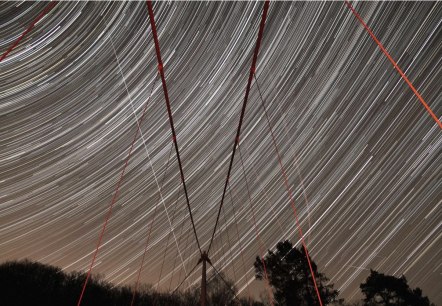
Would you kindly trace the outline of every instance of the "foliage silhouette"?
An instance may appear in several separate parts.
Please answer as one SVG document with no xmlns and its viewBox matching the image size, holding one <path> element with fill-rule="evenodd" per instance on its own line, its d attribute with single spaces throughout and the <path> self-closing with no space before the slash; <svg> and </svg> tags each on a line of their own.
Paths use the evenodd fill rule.
<svg viewBox="0 0 442 306">
<path fill-rule="evenodd" d="M 207 304 L 210 306 L 234 306 L 238 305 L 257 306 L 263 306 L 263 304 L 254 300 L 245 298 L 240 298 L 236 296 L 237 292 L 237 288 L 235 286 L 233 281 L 225 277 L 225 276 L 221 271 L 219 275 L 214 271 L 207 277 Z M 198 304 L 199 306 L 200 288 L 195 289 L 198 300 Z"/>
<path fill-rule="evenodd" d="M 303 248 L 293 248 L 292 244 L 287 240 L 277 244 L 275 252 L 269 250 L 264 259 L 266 269 L 270 284 L 273 288 L 274 298 L 278 305 L 314 306 L 319 305 L 319 303 L 311 276 L 306 255 Z M 338 297 L 338 291 L 333 288 L 333 284 L 329 284 L 328 280 L 324 274 L 318 272 L 317 265 L 310 259 L 320 294 L 323 305 L 338 304 L 342 302 Z M 255 277 L 259 280 L 265 279 L 264 267 L 260 257 L 256 257 L 254 265 L 255 269 Z"/>
<path fill-rule="evenodd" d="M 77 305 L 78 298 L 82 288 L 86 275 L 78 272 L 64 273 L 60 268 L 29 261 L 17 261 L 7 262 L 0 265 L 0 292 L 2 296 L 2 305 L 26 306 L 31 305 L 59 306 L 60 305 Z M 110 306 L 130 305 L 132 297 L 132 288 L 128 286 L 114 287 L 109 283 L 94 275 L 88 283 L 82 303 L 85 306 L 99 306 L 103 305 Z M 190 293 L 182 293 L 172 294 L 156 292 L 146 288 L 137 293 L 135 305 L 153 305 L 154 300 L 156 305 L 195 305 L 196 301 L 194 296 Z"/>
<path fill-rule="evenodd" d="M 383 274 L 373 270 L 371 272 L 365 282 L 360 285 L 361 290 L 365 297 L 363 302 L 365 306 L 397 306 L 434 306 L 434 304 L 430 304 L 428 297 L 423 297 L 421 288 L 411 289 L 408 284 L 405 275 L 399 278 L 392 276 Z"/>
<path fill-rule="evenodd" d="M 57 306 L 63 305 L 70 306 L 76 306 L 86 275 L 78 272 L 65 273 L 60 268 L 26 260 L 6 262 L 0 265 L 0 293 L 2 297 L 0 305 L 15 306 L 25 306 L 34 305 Z M 113 306 L 130 305 L 132 297 L 132 288 L 128 286 L 115 287 L 98 276 L 93 276 L 88 283 L 81 306 Z M 199 288 L 173 294 L 155 291 L 150 287 L 142 285 L 136 296 L 135 305 L 175 306 L 182 305 L 194 306 L 199 304 Z M 233 299 L 234 295 L 231 289 L 235 290 L 232 282 L 227 279 L 230 289 L 216 276 L 208 279 L 208 305 L 214 306 L 223 305 L 244 305 L 257 306 L 261 304 L 251 300 L 241 299 L 242 300 Z"/>
<path fill-rule="evenodd" d="M 0 264 L 0 293 L 2 297 L 1 305 L 14 306 L 43 305 L 48 306 L 71 305 L 76 306 L 86 275 L 78 272 L 65 273 L 60 268 L 26 260 L 24 261 L 13 261 Z M 270 282 L 274 292 L 274 298 L 278 305 L 297 305 L 302 306 L 319 305 L 312 282 L 304 251 L 300 249 L 293 248 L 291 242 L 286 241 L 278 243 L 275 253 L 271 251 L 264 257 Z M 427 297 L 422 296 L 422 292 L 420 288 L 411 289 L 404 276 L 400 278 L 387 275 L 371 270 L 371 274 L 360 287 L 365 298 L 362 302 L 362 306 L 434 306 Z M 130 305 L 132 297 L 132 288 L 128 286 L 120 286 L 116 287 L 105 281 L 102 277 L 94 275 L 89 281 L 82 304 L 84 306 L 111 306 Z M 234 297 L 237 292 L 233 282 L 224 276 L 212 273 L 208 278 L 207 290 L 209 306 L 235 306 L 239 305 L 260 306 L 265 304 L 249 299 Z M 200 291 L 199 286 L 190 290 L 173 294 L 155 291 L 150 287 L 145 285 L 140 288 L 135 300 L 135 305 L 176 306 L 180 305 L 189 306 L 199 305 Z M 337 298 L 338 293 L 328 281 L 324 274 L 318 272 L 316 264 L 311 261 L 324 305 L 344 305 L 343 300 Z M 261 260 L 258 256 L 254 264 L 257 279 L 264 279 L 264 273 Z"/>
</svg>

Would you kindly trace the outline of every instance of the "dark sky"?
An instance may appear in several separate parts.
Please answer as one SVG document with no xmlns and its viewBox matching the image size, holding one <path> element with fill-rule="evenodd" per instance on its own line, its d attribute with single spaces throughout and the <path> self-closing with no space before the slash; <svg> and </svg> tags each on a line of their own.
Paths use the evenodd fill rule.
<svg viewBox="0 0 442 306">
<path fill-rule="evenodd" d="M 110 218 L 93 271 L 116 283 L 134 283 L 151 225 L 152 229 L 141 279 L 165 290 L 173 289 L 195 265 L 200 255 L 192 232 L 175 154 L 160 80 L 157 76 L 155 53 L 146 5 L 141 2 L 122 3 L 82 2 L 57 4 L 0 64 L 0 261 L 28 258 L 72 270 L 86 270 L 89 264 L 144 105 L 148 103 L 146 114 Z M 358 286 L 368 275 L 370 268 L 398 276 L 404 274 L 412 286 L 420 286 L 433 302 L 442 304 L 442 132 L 430 115 L 343 2 L 271 2 L 256 72 L 311 257 L 347 299 L 360 298 Z M 263 4 L 252 2 L 161 2 L 154 5 L 165 72 L 191 207 L 202 248 L 207 249 L 221 199 L 258 30 Z M 254 280 L 253 263 L 261 248 L 272 249 L 279 240 L 299 242 L 295 219 L 283 181 L 255 81 L 252 86 L 226 199 L 210 256 L 213 263 L 243 290 L 249 281 L 254 292 L 265 289 Z M 442 114 L 442 4 L 433 2 L 362 2 L 354 6 L 439 118 Z M 0 52 L 4 53 L 44 8 L 44 3 L 0 2 Z M 201 272 L 197 270 L 185 285 L 197 283 Z"/>
</svg>

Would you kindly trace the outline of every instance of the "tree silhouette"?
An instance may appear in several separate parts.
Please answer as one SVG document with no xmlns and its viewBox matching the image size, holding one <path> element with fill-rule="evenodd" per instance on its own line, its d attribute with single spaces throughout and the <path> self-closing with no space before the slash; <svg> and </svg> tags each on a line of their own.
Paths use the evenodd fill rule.
<svg viewBox="0 0 442 306">
<path fill-rule="evenodd" d="M 82 288 L 86 275 L 83 273 L 77 272 L 65 273 L 60 268 L 35 262 L 25 260 L 23 261 L 11 261 L 0 264 L 0 293 L 2 296 L 1 305 L 27 306 L 32 305 L 58 306 L 62 305 L 71 306 L 77 305 L 78 298 Z M 88 283 L 82 303 L 82 306 L 111 306 L 130 305 L 132 297 L 132 288 L 128 286 L 116 287 L 105 281 L 99 276 L 93 275 Z M 139 306 L 154 305 L 165 305 L 172 306 L 195 305 L 198 301 L 193 297 L 186 293 L 179 292 L 175 294 L 163 293 L 158 292 L 145 288 L 139 288 L 135 305 Z"/>
<path fill-rule="evenodd" d="M 427 297 L 422 296 L 422 290 L 419 288 L 411 289 L 408 284 L 405 275 L 399 278 L 392 276 L 383 274 L 373 270 L 372 269 L 370 274 L 366 280 L 366 282 L 361 284 L 360 287 L 365 297 L 363 301 L 365 306 L 373 306 L 377 305 L 390 306 L 394 305 L 401 306 L 428 306 L 432 305 Z"/>
<path fill-rule="evenodd" d="M 319 303 L 308 264 L 306 255 L 303 248 L 293 248 L 292 244 L 287 240 L 277 244 L 275 252 L 269 250 L 264 260 L 270 285 L 273 287 L 274 299 L 280 305 L 314 306 L 319 305 Z M 333 284 L 329 284 L 328 280 L 324 274 L 318 272 L 317 265 L 310 259 L 320 294 L 323 305 L 342 302 L 337 298 L 339 292 L 333 288 Z M 254 264 L 255 270 L 255 275 L 258 280 L 262 280 L 265 276 L 263 263 L 258 256 Z"/>
<path fill-rule="evenodd" d="M 233 282 L 227 279 L 225 284 L 221 278 L 226 279 L 225 275 L 223 274 L 220 276 L 213 271 L 208 278 L 207 285 L 207 296 L 208 304 L 215 306 L 236 305 L 234 298 L 237 291 L 235 287 Z"/>
<path fill-rule="evenodd" d="M 233 281 L 227 278 L 223 272 L 219 272 L 219 274 L 214 271 L 207 276 L 207 305 L 212 306 L 242 306 L 240 305 L 249 306 L 263 306 L 263 304 L 259 302 L 253 300 L 249 298 L 239 298 L 237 295 L 237 289 Z M 196 296 L 198 302 L 194 305 L 198 305 L 201 292 L 199 287 L 197 287 L 196 290 L 190 292 L 192 296 Z"/>
<path fill-rule="evenodd" d="M 61 300 L 64 295 L 63 289 L 64 276 L 59 268 L 47 266 L 40 264 L 27 261 L 21 262 L 9 262 L 5 263 L 0 266 L 0 285 L 2 296 L 2 302 L 6 302 L 6 305 L 31 305 L 30 302 L 34 305 L 53 305 L 52 300 Z"/>
<path fill-rule="evenodd" d="M 60 268 L 26 260 L 24 261 L 11 261 L 0 264 L 0 293 L 2 297 L 0 305 L 28 306 L 33 305 L 58 306 L 76 306 L 82 287 L 87 274 L 77 272 L 65 273 Z M 99 276 L 93 275 L 90 279 L 81 306 L 113 306 L 130 305 L 132 299 L 133 287 L 127 286 L 114 286 Z M 139 306 L 148 306 L 152 305 L 159 306 L 194 306 L 199 304 L 200 292 L 199 286 L 185 292 L 168 293 L 153 290 L 152 286 L 143 285 L 138 288 L 134 305 Z M 218 275 L 209 276 L 207 287 L 208 291 L 208 305 L 213 306 L 224 305 L 236 306 L 240 305 L 257 306 L 263 305 L 248 299 L 234 299 L 235 288 L 232 281 L 227 279 L 223 276 L 224 282 Z"/>
</svg>

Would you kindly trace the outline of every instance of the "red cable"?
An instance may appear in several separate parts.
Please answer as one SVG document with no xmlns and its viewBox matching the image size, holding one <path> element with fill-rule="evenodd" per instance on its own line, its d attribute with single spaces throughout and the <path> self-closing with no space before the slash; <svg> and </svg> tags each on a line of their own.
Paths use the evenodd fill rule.
<svg viewBox="0 0 442 306">
<path fill-rule="evenodd" d="M 142 259 L 138 273 L 137 279 L 134 288 L 132 297 L 131 306 L 133 306 L 138 288 L 141 273 L 144 263 L 145 257 L 149 243 L 152 229 L 155 221 L 156 219 L 157 212 L 157 208 L 158 208 L 161 196 L 161 191 L 163 187 L 167 172 L 169 165 L 170 157 L 172 150 L 172 146 L 169 152 L 168 158 L 164 174 L 162 180 L 161 185 L 157 199 L 156 203 L 157 203 L 154 210 L 152 221 L 149 228 L 148 235 L 146 240 L 143 254 Z"/>
<path fill-rule="evenodd" d="M 220 229 L 219 233 L 218 231 L 219 242 L 219 246 L 218 251 L 215 252 L 212 258 L 213 261 L 216 262 L 220 261 L 219 262 L 220 269 L 222 269 L 225 264 L 225 259 L 223 264 L 223 255 L 225 254 L 223 242 L 222 235 L 222 229 Z M 219 257 L 217 258 L 216 259 L 215 255 L 217 252 Z M 215 243 L 214 246 L 215 248 Z"/>
<path fill-rule="evenodd" d="M 166 246 L 163 254 L 163 258 L 161 266 L 158 280 L 156 288 L 157 292 L 158 291 L 164 265 L 168 248 L 169 245 L 170 235 L 173 229 L 171 227 L 171 229 L 168 233 L 167 237 Z M 177 197 L 175 202 L 173 214 L 172 215 L 171 223 L 172 225 L 175 219 L 177 207 L 178 205 L 178 201 L 180 197 L 181 188 L 181 184 L 180 186 L 178 194 L 177 192 Z"/>
<path fill-rule="evenodd" d="M 231 170 L 233 164 L 236 148 L 239 143 L 240 133 L 246 107 L 251 85 L 254 73 L 255 73 L 256 67 L 257 58 L 263 35 L 266 18 L 269 6 L 269 0 L 265 0 L 264 6 L 257 39 L 253 57 L 247 85 L 239 122 L 235 139 L 233 149 L 232 155 L 231 157 L 226 180 L 224 187 L 220 205 L 217 216 L 214 228 L 208 249 L 207 254 L 209 253 L 214 237 L 218 223 L 221 211 L 224 201 L 225 195 L 229 181 Z"/>
<path fill-rule="evenodd" d="M 282 175 L 283 175 L 285 187 L 289 196 L 292 209 L 295 217 L 296 223 L 303 248 L 304 249 L 311 274 L 316 293 L 320 304 L 322 306 L 322 302 L 317 284 L 315 275 L 312 266 L 306 244 L 305 245 L 304 237 L 301 226 L 299 220 L 291 190 L 288 183 L 288 179 L 284 168 L 282 164 L 282 160 L 278 149 L 272 127 L 267 113 L 262 95 L 259 86 L 257 79 L 255 74 L 255 80 L 261 100 L 261 104 L 264 110 L 266 119 L 270 130 L 271 135 L 274 148 L 277 154 L 279 164 Z"/>
<path fill-rule="evenodd" d="M 187 246 L 184 251 L 183 253 L 185 259 L 186 257 L 185 253 L 189 250 L 190 252 L 190 248 L 188 243 L 189 241 L 189 237 L 190 227 L 189 230 L 186 230 L 186 239 L 185 246 Z M 175 292 L 184 281 L 190 276 L 191 272 L 189 272 L 187 276 L 185 275 L 184 274 L 185 277 L 181 283 L 175 288 L 173 292 Z M 171 286 L 173 274 L 176 264 L 177 255 L 175 255 L 174 266 L 173 266 L 171 279 L 170 286 Z M 181 269 L 179 270 L 178 281 L 179 281 L 181 277 L 182 271 L 185 269 Z M 184 226 L 184 224 L 185 218 L 183 218 L 182 227 L 182 229 L 181 234 L 182 232 L 185 227 Z M 191 284 L 188 280 L 188 289 L 191 285 Z M 190 254 L 189 253 L 187 257 L 189 257 L 192 255 Z M 182 234 L 180 237 L 181 240 Z M 178 249 L 177 252 L 178 254 Z"/>
<path fill-rule="evenodd" d="M 145 3 L 147 3 L 148 10 L 152 33 L 154 40 L 156 53 L 158 64 L 158 69 L 160 73 L 166 103 L 170 126 L 171 128 L 172 136 L 175 147 L 182 182 L 184 190 L 188 209 L 195 237 L 201 256 L 202 252 L 198 238 L 196 229 L 191 210 L 190 205 L 187 189 L 185 182 L 184 174 L 180 157 L 180 155 L 174 126 L 173 119 L 167 88 L 161 56 L 159 43 L 154 16 L 153 8 L 151 0 L 149 0 Z"/>
<path fill-rule="evenodd" d="M 233 263 L 232 249 L 231 244 L 230 236 L 228 232 L 227 226 L 226 224 L 225 230 L 226 228 L 226 233 L 227 235 L 229 248 L 230 260 L 232 263 L 232 268 L 234 279 L 234 281 L 236 284 L 237 280 L 235 269 Z M 227 224 L 227 220 L 225 215 L 224 208 L 222 211 L 224 219 L 224 223 Z"/>
<path fill-rule="evenodd" d="M 234 207 L 233 197 L 232 195 L 230 183 L 229 182 L 228 188 L 229 186 L 229 193 L 231 201 L 232 209 L 234 217 L 235 222 L 235 226 L 237 235 L 238 242 L 240 250 L 240 254 L 243 266 L 244 276 L 245 278 L 247 273 L 245 266 L 245 263 L 243 255 L 243 250 L 240 237 L 239 236 L 239 232 L 238 228 L 236 215 Z M 251 295 L 250 290 L 248 285 L 246 286 L 247 290 L 249 299 L 251 298 Z M 247 285 L 247 281 L 246 279 L 246 283 Z"/>
<path fill-rule="evenodd" d="M 96 259 L 97 254 L 108 222 L 111 215 L 113 206 L 116 201 L 118 195 L 119 189 L 123 179 L 125 171 L 132 153 L 133 148 L 138 136 L 138 132 L 140 131 L 141 124 L 144 118 L 147 108 L 149 100 L 145 104 L 142 115 L 137 124 L 136 132 L 134 136 L 124 165 L 118 182 L 116 186 L 114 194 L 109 207 L 108 212 L 105 218 L 105 221 L 103 225 L 101 233 L 100 233 L 95 252 L 84 283 L 77 305 L 80 306 L 82 301 L 87 284 L 91 274 L 92 268 Z"/>
<path fill-rule="evenodd" d="M 270 283 L 264 258 L 263 245 L 263 243 L 259 233 L 253 208 L 250 191 L 244 165 L 240 147 L 238 144 L 240 159 L 241 163 L 244 177 L 246 184 L 247 191 L 250 207 L 252 212 L 252 216 L 254 224 L 255 234 L 260 243 L 259 246 L 260 254 L 260 258 L 263 265 L 264 270 L 264 274 L 266 281 L 266 286 L 271 304 L 274 305 L 273 301 L 272 294 L 270 287 Z"/>
<path fill-rule="evenodd" d="M 442 124 L 441 122 L 421 96 L 407 77 L 387 51 L 381 43 L 376 37 L 360 16 L 355 10 L 349 2 L 345 0 L 345 3 L 362 25 L 379 47 L 381 50 L 387 57 L 401 76 L 412 90 L 422 104 L 430 115 L 439 126 L 442 130 Z"/>
<path fill-rule="evenodd" d="M 222 237 L 222 229 L 220 229 L 220 231 L 218 234 L 219 240 L 220 238 L 220 244 L 221 246 L 219 250 L 220 256 L 218 260 L 220 263 L 220 270 L 221 270 L 227 265 L 226 261 L 228 260 L 228 256 L 226 254 Z M 225 216 L 224 209 L 222 209 L 225 224 L 226 224 L 226 220 Z M 229 252 L 231 256 L 230 242 L 231 241 L 228 241 L 229 245 Z M 236 276 L 234 271 L 234 280 L 236 284 Z M 223 264 L 222 260 L 224 255 L 224 257 L 225 259 Z M 225 233 L 227 233 L 227 237 L 229 237 L 228 232 Z M 232 263 L 232 267 L 233 269 L 233 265 Z M 216 262 L 216 260 L 213 261 Z"/>
<path fill-rule="evenodd" d="M 18 44 L 24 37 L 26 34 L 30 32 L 38 21 L 50 11 L 51 11 L 54 6 L 59 2 L 56 1 L 54 2 L 50 2 L 45 8 L 29 26 L 21 35 L 9 48 L 0 58 L 0 62 L 2 62 L 7 56 Z"/>
<path fill-rule="evenodd" d="M 174 272 L 176 264 L 176 261 L 178 257 L 178 248 L 176 254 L 174 257 L 174 262 L 172 270 L 172 274 L 170 278 L 169 286 L 168 291 L 170 292 L 172 284 Z M 180 244 L 181 240 L 181 239 L 183 236 L 183 232 L 185 227 L 184 222 L 185 224 L 185 218 L 183 218 L 183 220 L 181 223 L 181 229 L 179 237 L 178 244 Z M 186 246 L 188 245 L 189 231 L 186 231 L 186 240 L 185 244 Z M 185 253 L 186 255 L 186 250 L 184 250 L 184 254 L 183 252 L 184 258 L 186 258 Z M 181 273 L 182 269 L 180 269 L 180 273 L 178 279 L 179 281 Z M 178 225 L 177 229 L 179 227 Z"/>
</svg>

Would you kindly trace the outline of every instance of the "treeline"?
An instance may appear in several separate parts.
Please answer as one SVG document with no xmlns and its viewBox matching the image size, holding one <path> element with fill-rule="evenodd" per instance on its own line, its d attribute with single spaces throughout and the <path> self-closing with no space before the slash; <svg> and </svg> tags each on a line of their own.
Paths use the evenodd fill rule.
<svg viewBox="0 0 442 306">
<path fill-rule="evenodd" d="M 310 258 L 311 268 L 308 262 L 306 254 L 303 248 L 295 248 L 288 240 L 277 244 L 276 251 L 268 251 L 264 258 L 257 257 L 254 265 L 256 278 L 265 282 L 268 290 L 261 294 L 261 301 L 236 297 L 237 290 L 233 281 L 226 279 L 223 275 L 213 274 L 208 276 L 207 287 L 207 305 L 216 306 L 237 306 L 241 305 L 256 306 L 272 305 L 299 306 L 319 306 L 318 292 L 323 305 L 401 306 L 435 306 L 424 296 L 420 288 L 410 288 L 405 277 L 397 277 L 383 274 L 373 270 L 365 281 L 360 286 L 363 297 L 361 301 L 348 305 L 343 299 L 339 298 L 339 292 L 324 274 L 320 272 L 314 261 Z M 84 273 L 74 272 L 66 273 L 57 267 L 24 260 L 7 262 L 0 265 L 0 305 L 13 306 L 43 305 L 48 306 L 68 306 L 77 304 L 86 277 Z M 100 277 L 92 276 L 89 281 L 81 305 L 86 306 L 127 306 L 131 305 L 134 290 L 129 286 L 114 286 Z M 192 306 L 200 304 L 200 289 L 196 288 L 186 291 L 180 291 L 173 293 L 158 292 L 150 287 L 144 285 L 137 291 L 133 305 L 146 306 L 150 305 L 161 306 L 187 305 Z M 315 276 L 316 287 L 313 282 L 311 270 Z"/>
<path fill-rule="evenodd" d="M 0 265 L 0 305 L 11 306 L 76 306 L 78 301 L 86 275 L 78 272 L 65 273 L 60 268 L 35 262 L 25 260 L 6 262 Z M 114 286 L 100 277 L 94 276 L 89 279 L 81 305 L 86 306 L 130 306 L 133 295 L 133 288 L 129 286 Z M 199 288 L 183 292 L 179 291 L 173 294 L 160 292 L 146 286 L 141 286 L 136 295 L 133 305 L 178 306 L 178 305 L 191 306 L 199 305 L 200 293 Z M 227 280 L 230 288 L 216 275 L 209 275 L 207 284 L 208 300 L 208 305 L 246 305 L 259 306 L 264 304 L 252 300 L 235 298 L 235 288 L 233 282 Z"/>
</svg>

